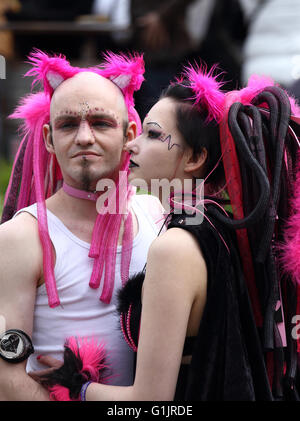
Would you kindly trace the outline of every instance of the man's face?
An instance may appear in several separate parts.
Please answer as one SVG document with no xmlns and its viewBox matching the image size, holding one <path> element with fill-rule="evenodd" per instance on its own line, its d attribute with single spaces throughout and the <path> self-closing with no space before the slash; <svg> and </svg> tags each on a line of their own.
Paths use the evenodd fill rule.
<svg viewBox="0 0 300 421">
<path fill-rule="evenodd" d="M 124 125 L 127 121 L 127 111 L 121 91 L 110 81 L 94 73 L 88 72 L 83 72 L 65 81 L 56 89 L 52 98 L 50 112 L 50 119 L 51 129 L 47 124 L 44 128 L 44 134 L 47 150 L 51 153 L 55 153 L 65 181 L 69 185 L 86 190 L 94 190 L 99 179 L 108 178 L 116 180 L 123 158 L 123 146 L 125 142 Z M 131 132 L 129 127 L 130 136 L 135 136 Z"/>
</svg>

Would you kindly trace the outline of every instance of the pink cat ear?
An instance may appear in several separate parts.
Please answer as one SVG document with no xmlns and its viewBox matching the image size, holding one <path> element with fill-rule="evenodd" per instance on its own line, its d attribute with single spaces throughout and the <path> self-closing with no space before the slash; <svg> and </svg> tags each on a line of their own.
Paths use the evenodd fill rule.
<svg viewBox="0 0 300 421">
<path fill-rule="evenodd" d="M 133 97 L 134 91 L 139 90 L 141 85 L 144 80 L 144 76 L 143 75 L 145 70 L 143 56 L 138 54 L 129 55 L 121 54 L 115 54 L 111 52 L 104 53 L 104 61 L 99 69 L 99 73 L 112 81 L 122 90 L 128 107 L 134 105 Z"/>
<path fill-rule="evenodd" d="M 124 90 L 128 85 L 129 87 L 132 77 L 132 75 L 121 75 L 117 76 L 111 76 L 110 79 L 113 82 L 122 90 Z"/>
<path fill-rule="evenodd" d="M 50 85 L 53 90 L 55 90 L 64 80 L 64 79 L 60 74 L 50 70 L 46 73 L 46 78 Z"/>
</svg>

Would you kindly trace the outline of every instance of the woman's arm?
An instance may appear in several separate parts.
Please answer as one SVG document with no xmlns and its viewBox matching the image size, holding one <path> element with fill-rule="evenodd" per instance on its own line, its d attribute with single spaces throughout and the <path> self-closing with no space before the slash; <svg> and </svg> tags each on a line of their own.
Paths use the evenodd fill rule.
<svg viewBox="0 0 300 421">
<path fill-rule="evenodd" d="M 172 228 L 154 241 L 149 250 L 146 274 L 144 284 L 143 302 L 140 333 L 137 357 L 136 377 L 133 386 L 127 387 L 110 386 L 94 383 L 89 386 L 86 393 L 86 400 L 160 400 L 164 401 L 173 399 L 175 391 L 185 338 L 188 329 L 190 335 L 197 333 L 206 297 L 206 266 L 197 242 L 190 233 L 178 228 Z"/>
</svg>

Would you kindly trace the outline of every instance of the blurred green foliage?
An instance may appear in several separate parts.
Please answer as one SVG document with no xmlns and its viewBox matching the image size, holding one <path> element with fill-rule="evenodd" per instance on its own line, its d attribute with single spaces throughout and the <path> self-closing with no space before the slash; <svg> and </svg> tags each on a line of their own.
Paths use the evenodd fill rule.
<svg viewBox="0 0 300 421">
<path fill-rule="evenodd" d="M 11 172 L 12 168 L 12 164 L 3 159 L 0 159 L 0 215 L 1 217 L 4 198 L 5 193 L 8 185 Z"/>
</svg>

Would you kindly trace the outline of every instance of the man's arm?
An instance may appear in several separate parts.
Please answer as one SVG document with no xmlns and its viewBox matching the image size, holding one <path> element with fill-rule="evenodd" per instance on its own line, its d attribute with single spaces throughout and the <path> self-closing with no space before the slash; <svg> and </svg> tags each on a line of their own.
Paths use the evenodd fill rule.
<svg viewBox="0 0 300 421">
<path fill-rule="evenodd" d="M 27 335 L 32 336 L 34 306 L 35 300 L 37 283 L 41 276 L 42 272 L 42 253 L 38 234 L 37 223 L 35 219 L 27 213 L 22 213 L 14 219 L 0 226 L 0 311 L 2 330 L 17 329 L 24 331 Z M 14 364 L 5 361 L 0 357 L 0 400 L 13 400 L 20 401 L 43 400 L 49 400 L 48 394 L 41 386 L 28 376 L 25 369 L 26 365 L 26 361 Z"/>
</svg>

